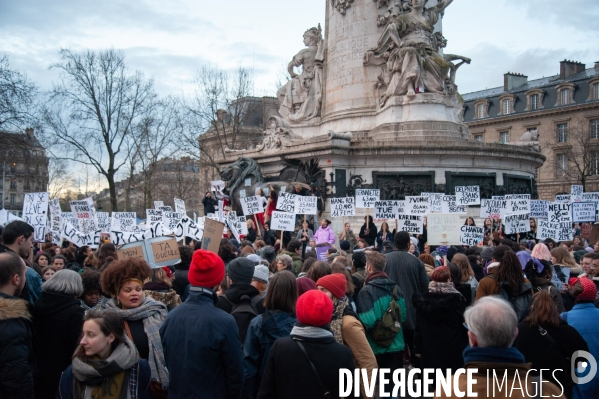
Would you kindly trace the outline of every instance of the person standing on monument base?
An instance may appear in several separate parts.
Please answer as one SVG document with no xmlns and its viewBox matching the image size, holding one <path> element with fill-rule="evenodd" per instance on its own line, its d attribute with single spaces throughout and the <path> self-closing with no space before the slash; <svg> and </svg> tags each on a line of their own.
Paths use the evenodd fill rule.
<svg viewBox="0 0 599 399">
<path fill-rule="evenodd" d="M 218 206 L 218 201 L 214 198 L 212 193 L 209 191 L 210 192 L 206 192 L 205 196 L 202 200 L 202 204 L 204 205 L 204 215 L 206 216 L 210 213 L 215 213 Z"/>
<path fill-rule="evenodd" d="M 336 237 L 330 225 L 332 223 L 326 219 L 322 219 L 320 227 L 314 234 L 314 238 L 316 246 L 319 246 L 319 244 L 327 244 L 334 245 Z"/>
<path fill-rule="evenodd" d="M 371 215 L 369 215 L 363 218 L 365 222 L 361 228 L 359 234 L 359 238 L 365 240 L 368 244 L 368 246 L 374 246 L 376 241 L 377 235 L 377 226 L 373 223 L 373 219 Z"/>
</svg>

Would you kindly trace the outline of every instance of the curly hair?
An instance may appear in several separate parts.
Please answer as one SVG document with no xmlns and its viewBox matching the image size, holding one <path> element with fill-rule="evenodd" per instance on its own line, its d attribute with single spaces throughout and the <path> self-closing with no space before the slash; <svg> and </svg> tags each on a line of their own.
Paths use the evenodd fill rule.
<svg viewBox="0 0 599 399">
<path fill-rule="evenodd" d="M 181 245 L 178 246 L 181 260 L 181 262 L 175 265 L 175 269 L 178 270 L 189 270 L 190 265 L 192 257 L 193 257 L 194 250 L 189 246 Z"/>
<path fill-rule="evenodd" d="M 94 291 L 102 292 L 100 281 L 101 273 L 92 269 L 88 269 L 81 273 L 81 277 L 83 286 L 84 293 Z"/>
<path fill-rule="evenodd" d="M 136 279 L 141 281 L 142 283 L 152 275 L 152 271 L 149 265 L 144 260 L 136 258 L 127 258 L 129 259 L 118 260 L 111 263 L 102 273 L 100 282 L 101 282 L 102 291 L 113 296 L 117 296 L 119 291 L 125 282 Z"/>
<path fill-rule="evenodd" d="M 520 261 L 513 251 L 507 251 L 500 262 L 497 277 L 497 281 L 502 282 L 508 282 L 510 294 L 514 296 L 518 295 L 520 287 L 520 284 L 525 282 L 525 280 Z"/>
</svg>

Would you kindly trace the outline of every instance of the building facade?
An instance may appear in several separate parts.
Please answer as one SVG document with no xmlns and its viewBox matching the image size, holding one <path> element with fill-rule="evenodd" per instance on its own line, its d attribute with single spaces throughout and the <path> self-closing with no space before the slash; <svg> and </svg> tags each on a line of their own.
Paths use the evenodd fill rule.
<svg viewBox="0 0 599 399">
<path fill-rule="evenodd" d="M 538 144 L 543 155 L 547 158 L 543 166 L 538 169 L 536 179 L 539 199 L 554 200 L 556 194 L 569 193 L 571 184 L 584 184 L 586 192 L 599 191 L 599 63 L 595 63 L 594 68 L 587 68 L 583 63 L 565 60 L 560 63 L 560 74 L 529 81 L 527 76 L 515 73 L 504 74 L 504 86 L 500 87 L 464 94 L 464 120 L 467 124 L 472 138 L 481 142 L 506 144 L 533 145 L 538 134 Z"/>
</svg>

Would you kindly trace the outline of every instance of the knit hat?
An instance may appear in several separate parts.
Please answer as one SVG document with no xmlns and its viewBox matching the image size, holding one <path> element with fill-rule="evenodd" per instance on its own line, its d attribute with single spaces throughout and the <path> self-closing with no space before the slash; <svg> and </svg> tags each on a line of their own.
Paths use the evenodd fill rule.
<svg viewBox="0 0 599 399">
<path fill-rule="evenodd" d="M 251 260 L 247 258 L 243 257 L 239 257 L 230 261 L 228 265 L 228 275 L 231 280 L 236 283 L 251 283 L 254 274 L 255 268 L 255 263 Z"/>
<path fill-rule="evenodd" d="M 488 261 L 492 260 L 492 253 L 493 249 L 490 247 L 486 247 L 488 248 L 484 248 L 480 254 L 483 259 L 488 262 Z"/>
<path fill-rule="evenodd" d="M 261 265 L 256 265 L 255 268 L 253 276 L 253 280 L 255 280 L 268 284 L 269 278 L 269 269 L 267 266 Z"/>
<path fill-rule="evenodd" d="M 299 322 L 305 325 L 319 327 L 327 325 L 331 321 L 333 310 L 333 303 L 324 292 L 317 290 L 310 290 L 299 297 L 296 306 L 296 315 Z"/>
<path fill-rule="evenodd" d="M 296 282 L 298 291 L 298 296 L 300 296 L 306 292 L 310 290 L 314 290 L 317 289 L 316 285 L 312 279 L 305 277 L 301 277 L 297 279 L 296 278 Z"/>
<path fill-rule="evenodd" d="M 276 253 L 274 247 L 270 246 L 266 246 L 262 248 L 259 251 L 258 255 L 263 259 L 267 260 L 269 263 L 273 261 L 276 257 Z"/>
<path fill-rule="evenodd" d="M 320 278 L 316 283 L 317 287 L 321 286 L 325 288 L 332 293 L 335 298 L 341 298 L 345 296 L 346 287 L 347 283 L 346 279 L 344 275 L 340 273 L 336 273 L 327 275 Z"/>
<path fill-rule="evenodd" d="M 251 260 L 257 265 L 261 262 L 262 258 L 259 256 L 255 254 L 249 254 L 246 258 Z"/>
<path fill-rule="evenodd" d="M 188 281 L 193 286 L 208 288 L 212 289 L 213 288 L 221 283 L 225 275 L 224 261 L 216 254 L 205 250 L 200 249 L 195 251 L 192 258 L 188 274 Z"/>
<path fill-rule="evenodd" d="M 173 274 L 171 269 L 169 268 L 171 267 L 166 266 L 162 267 L 162 268 L 166 274 L 169 279 L 172 278 L 172 274 Z"/>
<path fill-rule="evenodd" d="M 452 246 L 448 248 L 447 253 L 447 259 L 450 263 L 451 262 L 453 257 L 458 251 L 456 247 Z"/>
<path fill-rule="evenodd" d="M 339 244 L 341 250 L 348 251 L 350 250 L 351 245 L 349 241 L 347 240 L 342 240 Z"/>
<path fill-rule="evenodd" d="M 594 282 L 587 278 L 584 277 L 577 280 L 582 284 L 583 288 L 583 292 L 577 297 L 577 301 L 594 301 L 597 296 L 597 288 L 594 283 Z"/>
</svg>

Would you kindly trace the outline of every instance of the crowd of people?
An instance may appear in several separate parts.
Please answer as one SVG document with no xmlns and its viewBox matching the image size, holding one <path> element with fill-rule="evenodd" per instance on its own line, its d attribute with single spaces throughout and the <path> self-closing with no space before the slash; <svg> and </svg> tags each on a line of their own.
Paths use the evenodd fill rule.
<svg viewBox="0 0 599 399">
<path fill-rule="evenodd" d="M 6 225 L 0 235 L 0 398 L 298 398 L 339 397 L 339 369 L 365 369 L 369 378 L 375 369 L 424 368 L 449 369 L 478 368 L 476 391 L 483 392 L 487 369 L 515 371 L 550 369 L 563 371 L 542 375 L 544 394 L 551 392 L 557 397 L 578 398 L 599 397 L 599 376 L 584 385 L 572 379 L 570 358 L 575 351 L 588 351 L 599 360 L 599 248 L 584 246 L 584 240 L 561 243 L 504 237 L 492 220 L 484 246 L 431 246 L 426 241 L 426 233 L 415 237 L 403 231 L 390 230 L 386 221 L 378 228 L 369 216 L 356 236 L 347 222 L 338 235 L 324 218 L 317 229 L 305 219 L 294 234 L 269 234 L 267 214 L 263 217 L 261 233 L 251 232 L 240 240 L 224 236 L 217 254 L 200 248 L 200 243 L 187 241 L 179 246 L 181 262 L 171 267 L 153 268 L 139 258 L 118 259 L 116 247 L 107 241 L 97 249 L 33 242 L 33 227 L 19 220 Z M 362 382 L 359 389 L 362 397 L 374 397 Z M 329 247 L 323 256 L 316 256 L 321 245 Z"/>
</svg>

